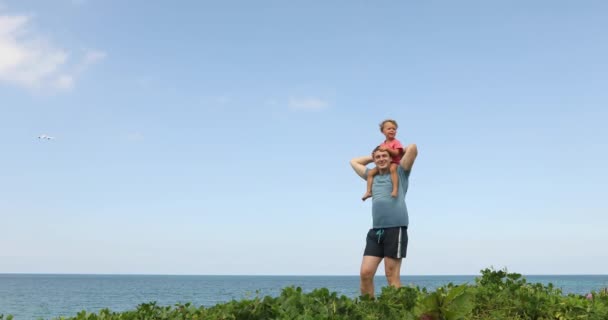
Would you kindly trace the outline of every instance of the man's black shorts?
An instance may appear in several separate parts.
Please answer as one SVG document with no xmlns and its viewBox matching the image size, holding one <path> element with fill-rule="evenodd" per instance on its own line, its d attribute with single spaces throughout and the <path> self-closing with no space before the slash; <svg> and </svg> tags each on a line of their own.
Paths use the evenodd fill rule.
<svg viewBox="0 0 608 320">
<path fill-rule="evenodd" d="M 398 259 L 406 257 L 408 241 L 407 226 L 403 227 L 394 227 L 388 228 L 370 229 L 367 235 L 366 246 L 364 252 L 364 256 L 389 257 Z"/>
</svg>

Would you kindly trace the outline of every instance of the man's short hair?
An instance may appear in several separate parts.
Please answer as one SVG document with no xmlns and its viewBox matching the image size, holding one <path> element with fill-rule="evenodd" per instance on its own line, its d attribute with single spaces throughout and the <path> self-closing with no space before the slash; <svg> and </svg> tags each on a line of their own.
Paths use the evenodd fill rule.
<svg viewBox="0 0 608 320">
<path fill-rule="evenodd" d="M 372 159 L 374 155 L 377 151 L 386 152 L 389 154 L 390 157 L 390 153 L 388 151 L 384 150 L 380 151 L 382 150 L 380 150 L 381 146 L 378 146 L 374 148 L 371 154 L 372 154 Z"/>
</svg>

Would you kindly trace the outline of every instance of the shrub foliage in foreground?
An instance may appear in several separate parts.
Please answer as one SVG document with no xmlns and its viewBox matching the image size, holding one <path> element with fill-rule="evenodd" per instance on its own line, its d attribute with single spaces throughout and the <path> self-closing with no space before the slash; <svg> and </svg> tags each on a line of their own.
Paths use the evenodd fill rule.
<svg viewBox="0 0 608 320">
<path fill-rule="evenodd" d="M 159 306 L 154 303 L 141 304 L 133 311 L 115 312 L 105 309 L 97 313 L 80 312 L 75 317 L 59 318 L 65 320 L 171 320 L 186 319 L 257 320 L 280 319 L 325 319 L 364 320 L 381 319 L 430 320 L 485 319 L 499 320 L 528 319 L 575 319 L 604 320 L 608 319 L 608 292 L 603 290 L 588 297 L 573 294 L 565 295 L 552 285 L 530 284 L 519 274 L 485 269 L 480 277 L 476 278 L 475 284 L 455 285 L 449 284 L 432 292 L 416 287 L 404 287 L 397 289 L 390 287 L 383 288 L 381 294 L 374 300 L 364 297 L 353 299 L 340 295 L 325 288 L 317 289 L 309 293 L 304 293 L 301 288 L 286 287 L 278 297 L 268 296 L 229 302 L 206 308 L 187 304 L 171 306 Z M 5 320 L 12 320 L 9 315 Z M 1 314 L 0 320 L 5 319 Z"/>
</svg>

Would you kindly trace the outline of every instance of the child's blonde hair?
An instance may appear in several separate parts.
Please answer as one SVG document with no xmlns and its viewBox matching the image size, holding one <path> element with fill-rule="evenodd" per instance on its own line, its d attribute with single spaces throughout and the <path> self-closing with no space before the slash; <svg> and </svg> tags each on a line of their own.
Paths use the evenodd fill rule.
<svg viewBox="0 0 608 320">
<path fill-rule="evenodd" d="M 382 121 L 379 126 L 380 127 L 380 131 L 383 132 L 383 128 L 386 123 L 391 123 L 395 125 L 396 129 L 398 129 L 398 125 L 396 121 L 392 119 L 387 119 L 383 121 Z"/>
</svg>

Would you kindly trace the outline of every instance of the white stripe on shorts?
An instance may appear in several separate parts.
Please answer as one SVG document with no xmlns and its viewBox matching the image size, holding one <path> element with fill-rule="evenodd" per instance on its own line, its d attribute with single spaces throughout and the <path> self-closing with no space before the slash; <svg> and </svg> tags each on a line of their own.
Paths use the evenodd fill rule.
<svg viewBox="0 0 608 320">
<path fill-rule="evenodd" d="M 402 227 L 399 227 L 398 244 L 398 248 L 397 257 L 398 259 L 401 258 L 401 245 L 402 231 Z"/>
</svg>

